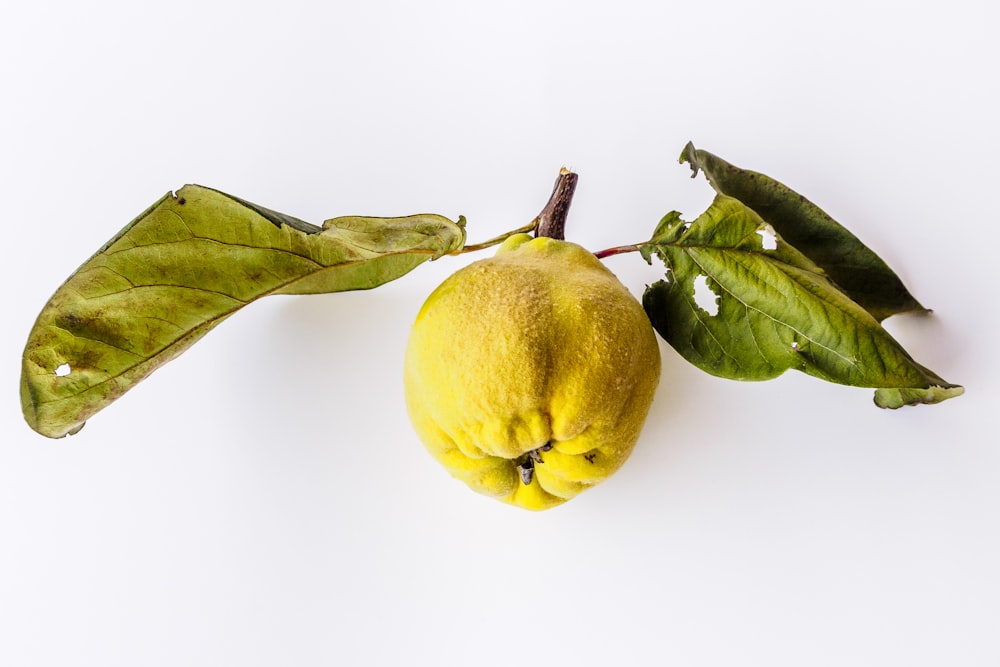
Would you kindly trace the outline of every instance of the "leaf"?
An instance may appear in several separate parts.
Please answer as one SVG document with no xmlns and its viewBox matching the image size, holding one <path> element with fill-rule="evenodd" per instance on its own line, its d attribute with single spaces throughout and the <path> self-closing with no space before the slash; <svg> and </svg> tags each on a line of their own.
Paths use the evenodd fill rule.
<svg viewBox="0 0 1000 667">
<path fill-rule="evenodd" d="M 915 362 L 870 313 L 850 299 L 825 277 L 823 269 L 776 234 L 776 248 L 765 250 L 761 233 L 769 230 L 768 222 L 735 198 L 719 194 L 706 212 L 688 226 L 675 211 L 664 218 L 648 245 L 640 248 L 647 261 L 653 253 L 660 257 L 668 268 L 667 279 L 648 287 L 642 301 L 656 331 L 690 362 L 713 375 L 740 380 L 767 380 L 791 368 L 839 384 L 879 388 L 875 400 L 881 407 L 899 407 L 905 404 L 941 402 L 964 391 Z M 718 312 L 713 316 L 695 300 L 695 284 L 701 275 L 717 297 Z"/>
<path fill-rule="evenodd" d="M 109 404 L 159 367 L 181 353 L 230 315 L 258 298 L 272 294 L 303 294 L 369 289 L 398 278 L 424 262 L 461 248 L 465 241 L 464 218 L 455 223 L 436 214 L 394 218 L 348 217 L 330 219 L 319 227 L 201 186 L 188 185 L 156 202 L 90 258 L 58 290 L 43 309 L 29 335 L 22 359 L 21 398 L 24 415 L 31 428 L 51 438 L 77 432 L 88 418 Z"/>
<path fill-rule="evenodd" d="M 679 161 L 691 163 L 694 178 L 701 169 L 717 193 L 734 197 L 753 210 L 768 223 L 788 242 L 821 267 L 836 286 L 880 321 L 891 315 L 905 312 L 926 310 L 907 290 L 900 279 L 878 255 L 816 205 L 781 183 L 765 175 L 736 167 L 709 152 L 695 149 L 692 143 L 687 144 Z"/>
</svg>

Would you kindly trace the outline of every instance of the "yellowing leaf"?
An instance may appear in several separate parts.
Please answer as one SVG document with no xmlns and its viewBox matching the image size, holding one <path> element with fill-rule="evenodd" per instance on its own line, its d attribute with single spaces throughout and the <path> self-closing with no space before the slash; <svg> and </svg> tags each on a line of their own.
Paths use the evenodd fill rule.
<svg viewBox="0 0 1000 667">
<path fill-rule="evenodd" d="M 204 187 L 190 185 L 162 198 L 114 237 L 70 277 L 46 304 L 31 331 L 22 358 L 21 405 L 28 425 L 45 436 L 58 437 L 78 431 L 86 420 L 162 365 L 180 354 L 231 314 L 260 297 L 275 294 L 321 293 L 373 288 L 400 277 L 424 262 L 461 248 L 465 239 L 463 224 L 432 214 L 395 218 L 343 217 L 316 226 Z"/>
</svg>

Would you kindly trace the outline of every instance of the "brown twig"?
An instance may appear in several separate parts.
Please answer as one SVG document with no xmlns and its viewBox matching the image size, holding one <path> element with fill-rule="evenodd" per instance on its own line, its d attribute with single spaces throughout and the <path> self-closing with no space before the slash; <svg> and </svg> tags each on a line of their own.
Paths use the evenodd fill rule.
<svg viewBox="0 0 1000 667">
<path fill-rule="evenodd" d="M 559 240 L 564 240 L 565 224 L 576 186 L 578 178 L 577 174 L 563 167 L 556 182 L 552 193 L 546 205 L 535 219 L 536 226 L 535 231 L 536 237 L 547 237 Z"/>
</svg>

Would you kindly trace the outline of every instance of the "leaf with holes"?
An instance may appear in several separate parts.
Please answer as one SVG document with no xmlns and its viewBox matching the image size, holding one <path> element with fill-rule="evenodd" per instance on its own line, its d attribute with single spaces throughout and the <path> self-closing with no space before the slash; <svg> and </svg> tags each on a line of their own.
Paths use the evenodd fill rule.
<svg viewBox="0 0 1000 667">
<path fill-rule="evenodd" d="M 463 218 L 456 223 L 435 214 L 393 218 L 345 217 L 331 219 L 319 227 L 204 187 L 190 185 L 162 198 L 125 228 L 76 271 L 48 301 L 31 331 L 22 358 L 21 407 L 30 426 L 43 435 L 56 438 L 78 431 L 88 418 L 112 402 L 157 368 L 177 356 L 230 315 L 256 299 L 273 294 L 312 294 L 373 288 L 400 277 L 423 262 L 462 248 L 465 238 Z"/>
<path fill-rule="evenodd" d="M 916 403 L 935 403 L 963 393 L 963 388 L 949 383 L 914 361 L 869 312 L 857 304 L 827 279 L 822 268 L 783 239 L 763 218 L 735 198 L 719 194 L 707 211 L 689 225 L 674 211 L 662 220 L 649 243 L 640 248 L 647 261 L 655 253 L 668 267 L 667 277 L 646 289 L 643 304 L 657 332 L 690 362 L 713 375 L 740 380 L 767 380 L 793 369 L 839 384 L 877 388 L 875 400 L 879 406 L 893 408 Z M 716 295 L 717 312 L 713 315 L 695 299 L 695 285 L 703 280 Z M 773 239 L 772 248 L 765 247 L 765 237 Z"/>
<path fill-rule="evenodd" d="M 695 149 L 692 143 L 688 143 L 681 155 L 681 162 L 689 162 L 695 176 L 701 170 L 718 193 L 736 198 L 753 210 L 789 243 L 821 267 L 836 286 L 880 321 L 893 314 L 925 310 L 908 291 L 900 279 L 877 254 L 815 204 L 783 184 L 763 174 L 739 168 L 706 151 Z"/>
</svg>

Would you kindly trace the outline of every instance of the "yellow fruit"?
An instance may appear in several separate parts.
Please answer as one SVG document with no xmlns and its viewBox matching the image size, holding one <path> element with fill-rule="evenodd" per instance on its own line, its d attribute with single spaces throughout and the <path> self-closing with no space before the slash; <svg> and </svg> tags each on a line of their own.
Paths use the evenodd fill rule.
<svg viewBox="0 0 1000 667">
<path fill-rule="evenodd" d="M 555 506 L 607 478 L 622 465 L 633 449 L 653 398 L 660 371 L 659 349 L 651 325 L 638 301 L 594 255 L 577 244 L 519 233 L 503 243 L 494 257 L 475 262 L 452 275 L 431 294 L 416 317 L 407 349 L 404 376 L 407 405 L 414 427 L 427 449 L 450 473 L 476 491 L 525 508 L 539 510 Z"/>
</svg>

